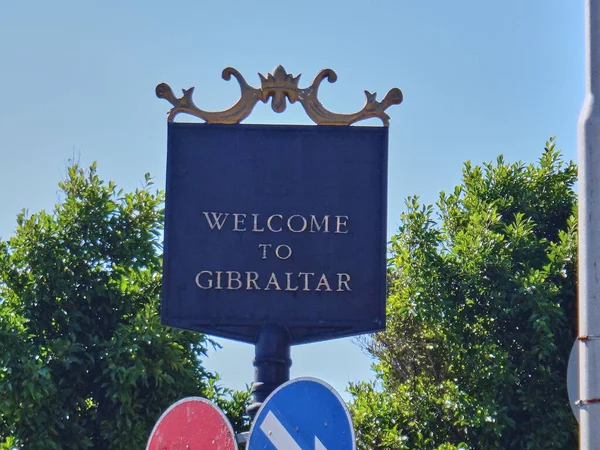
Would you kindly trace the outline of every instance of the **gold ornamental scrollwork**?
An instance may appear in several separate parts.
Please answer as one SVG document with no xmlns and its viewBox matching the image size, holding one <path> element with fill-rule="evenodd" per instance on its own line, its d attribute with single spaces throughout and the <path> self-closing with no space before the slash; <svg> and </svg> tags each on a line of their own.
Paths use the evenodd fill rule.
<svg viewBox="0 0 600 450">
<path fill-rule="evenodd" d="M 229 67 L 223 70 L 222 75 L 223 80 L 230 80 L 232 76 L 238 81 L 242 94 L 235 104 L 225 111 L 205 111 L 197 107 L 192 98 L 194 88 L 183 89 L 183 95 L 178 98 L 168 84 L 162 83 L 156 87 L 156 95 L 170 102 L 173 106 L 168 115 L 168 121 L 173 122 L 176 116 L 181 113 L 189 114 L 204 120 L 208 123 L 221 124 L 237 124 L 249 116 L 256 104 L 260 101 L 267 104 L 271 99 L 271 106 L 274 112 L 281 113 L 286 109 L 287 101 L 291 103 L 300 102 L 309 117 L 318 125 L 330 125 L 347 126 L 362 120 L 375 117 L 381 119 L 384 126 L 388 126 L 390 118 L 385 111 L 389 106 L 402 103 L 403 95 L 399 88 L 392 88 L 380 102 L 376 100 L 376 93 L 365 92 L 366 102 L 362 109 L 352 114 L 342 114 L 331 112 L 322 105 L 318 98 L 318 89 L 323 80 L 327 79 L 332 84 L 338 79 L 336 73 L 330 69 L 324 69 L 316 76 L 311 85 L 305 88 L 298 88 L 300 74 L 294 77 L 280 65 L 265 77 L 259 73 L 261 88 L 255 88 L 250 86 L 236 69 Z"/>
</svg>

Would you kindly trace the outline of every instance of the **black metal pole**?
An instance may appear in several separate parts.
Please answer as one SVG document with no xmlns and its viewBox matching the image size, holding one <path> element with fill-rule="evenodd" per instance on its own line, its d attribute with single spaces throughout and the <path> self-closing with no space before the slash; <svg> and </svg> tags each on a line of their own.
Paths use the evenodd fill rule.
<svg viewBox="0 0 600 450">
<path fill-rule="evenodd" d="M 291 358 L 291 340 L 289 332 L 287 328 L 275 325 L 267 325 L 262 328 L 255 346 L 255 357 L 253 363 L 255 368 L 254 373 L 254 383 L 252 389 L 252 393 L 254 397 L 254 403 L 248 407 L 247 412 L 252 421 L 265 399 L 279 386 L 289 380 L 290 376 Z"/>
</svg>

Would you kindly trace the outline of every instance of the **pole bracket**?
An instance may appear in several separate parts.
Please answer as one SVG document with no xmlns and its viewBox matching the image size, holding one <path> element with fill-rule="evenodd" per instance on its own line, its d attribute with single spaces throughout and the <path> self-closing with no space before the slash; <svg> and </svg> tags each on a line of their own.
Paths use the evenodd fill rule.
<svg viewBox="0 0 600 450">
<path fill-rule="evenodd" d="M 594 398 L 592 399 L 581 399 L 574 402 L 576 406 L 584 406 L 590 404 L 599 404 L 600 402 L 600 398 Z"/>
<path fill-rule="evenodd" d="M 585 341 L 594 340 L 600 340 L 600 335 L 582 335 L 577 338 L 577 340 L 585 342 Z"/>
</svg>

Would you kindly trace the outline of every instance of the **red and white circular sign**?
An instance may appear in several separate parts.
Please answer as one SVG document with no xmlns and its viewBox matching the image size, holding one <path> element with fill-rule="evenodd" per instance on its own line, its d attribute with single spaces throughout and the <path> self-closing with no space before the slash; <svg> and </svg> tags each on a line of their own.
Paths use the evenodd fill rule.
<svg viewBox="0 0 600 450">
<path fill-rule="evenodd" d="M 154 427 L 145 450 L 237 450 L 235 434 L 230 423 L 220 408 L 204 398 L 196 397 L 189 397 L 176 402 L 163 413 Z"/>
</svg>

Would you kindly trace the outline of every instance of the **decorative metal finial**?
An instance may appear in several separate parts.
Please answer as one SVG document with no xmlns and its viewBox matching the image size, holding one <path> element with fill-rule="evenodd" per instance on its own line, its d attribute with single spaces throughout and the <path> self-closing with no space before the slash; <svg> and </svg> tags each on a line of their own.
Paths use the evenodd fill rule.
<svg viewBox="0 0 600 450">
<path fill-rule="evenodd" d="M 168 84 L 162 83 L 156 87 L 156 95 L 169 101 L 173 106 L 168 115 L 168 119 L 171 123 L 177 114 L 186 113 L 201 118 L 208 123 L 225 124 L 236 124 L 248 117 L 258 101 L 266 103 L 271 99 L 271 106 L 274 112 L 281 113 L 286 109 L 286 99 L 291 103 L 300 102 L 309 117 L 318 125 L 350 125 L 356 122 L 373 117 L 381 119 L 384 126 L 389 126 L 389 116 L 385 113 L 386 109 L 392 105 L 401 103 L 404 98 L 399 88 L 394 88 L 389 91 L 381 102 L 376 100 L 376 94 L 365 91 L 366 97 L 366 103 L 360 111 L 350 114 L 340 114 L 329 111 L 320 102 L 317 97 L 320 84 L 325 78 L 332 84 L 338 79 L 336 73 L 330 69 L 324 69 L 315 78 L 310 86 L 305 88 L 299 88 L 298 83 L 301 75 L 293 76 L 287 72 L 280 64 L 274 71 L 266 76 L 259 74 L 261 85 L 259 89 L 248 85 L 244 78 L 236 69 L 229 67 L 223 70 L 222 75 L 223 80 L 230 80 L 233 75 L 240 85 L 241 95 L 237 102 L 227 110 L 212 112 L 202 110 L 195 105 L 192 98 L 194 88 L 184 89 L 182 97 L 177 98 Z"/>
</svg>

